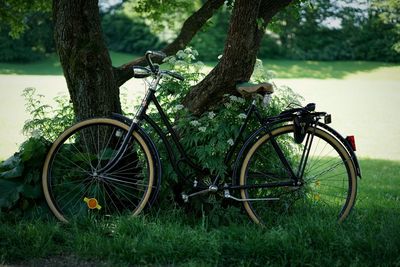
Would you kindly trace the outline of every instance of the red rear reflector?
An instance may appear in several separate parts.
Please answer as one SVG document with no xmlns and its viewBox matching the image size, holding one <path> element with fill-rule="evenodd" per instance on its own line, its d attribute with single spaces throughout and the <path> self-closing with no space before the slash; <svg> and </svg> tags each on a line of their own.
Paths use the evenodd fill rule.
<svg viewBox="0 0 400 267">
<path fill-rule="evenodd" d="M 353 135 L 351 136 L 347 136 L 346 139 L 349 143 L 353 150 L 354 151 L 356 151 L 355 137 Z"/>
</svg>

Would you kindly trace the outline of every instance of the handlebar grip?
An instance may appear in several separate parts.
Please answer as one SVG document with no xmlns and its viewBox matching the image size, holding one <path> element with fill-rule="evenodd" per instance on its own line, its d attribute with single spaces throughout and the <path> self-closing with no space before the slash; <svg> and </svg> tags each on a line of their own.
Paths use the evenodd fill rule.
<svg viewBox="0 0 400 267">
<path fill-rule="evenodd" d="M 160 51 L 150 51 L 150 50 L 146 52 L 146 57 L 148 56 L 152 56 L 150 55 L 160 57 L 162 59 L 166 58 L 167 56 L 164 52 Z"/>
<path fill-rule="evenodd" d="M 183 76 L 175 72 L 169 71 L 165 71 L 165 73 L 166 73 L 172 77 L 181 81 L 184 81 L 185 79 Z"/>
<path fill-rule="evenodd" d="M 139 66 L 133 66 L 133 77 L 138 78 L 145 78 L 151 76 L 152 72 L 151 70 L 145 67 Z"/>
</svg>

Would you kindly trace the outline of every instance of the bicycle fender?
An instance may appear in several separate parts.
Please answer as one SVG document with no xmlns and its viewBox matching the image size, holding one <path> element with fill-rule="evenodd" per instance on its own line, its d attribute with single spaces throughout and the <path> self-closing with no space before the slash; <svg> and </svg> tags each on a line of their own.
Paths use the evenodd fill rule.
<svg viewBox="0 0 400 267">
<path fill-rule="evenodd" d="M 138 125 L 137 124 L 137 129 L 138 133 L 142 136 L 145 141 L 149 146 L 152 154 L 155 155 L 153 159 L 156 165 L 156 179 L 157 179 L 155 191 L 152 192 L 150 198 L 148 202 L 149 208 L 153 205 L 157 198 L 160 190 L 161 184 L 162 170 L 160 157 L 157 149 L 154 143 L 150 137 L 143 128 Z M 132 123 L 132 119 L 128 118 L 127 117 L 120 114 L 114 113 L 112 113 L 112 118 L 129 125 Z"/>
<path fill-rule="evenodd" d="M 352 162 L 356 170 L 356 173 L 359 178 L 362 178 L 361 171 L 357 157 L 354 150 L 353 149 L 349 143 L 346 138 L 345 138 L 339 133 L 335 130 L 327 125 L 323 123 L 318 122 L 318 124 L 317 125 L 325 130 L 337 138 L 346 148 L 352 160 Z"/>
</svg>

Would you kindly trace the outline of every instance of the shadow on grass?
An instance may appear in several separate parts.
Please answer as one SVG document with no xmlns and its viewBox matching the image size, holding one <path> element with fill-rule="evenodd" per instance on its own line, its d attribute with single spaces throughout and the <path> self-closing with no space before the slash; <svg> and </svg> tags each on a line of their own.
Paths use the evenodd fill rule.
<svg viewBox="0 0 400 267">
<path fill-rule="evenodd" d="M 13 75 L 13 74 L 22 75 L 63 75 L 63 71 L 57 55 L 55 54 L 48 54 L 45 59 L 39 61 L 26 63 L 0 63 L 0 74 Z M 139 57 L 137 55 L 125 54 L 126 53 L 109 52 L 114 66 L 119 66 L 123 64 L 127 63 Z"/>
<path fill-rule="evenodd" d="M 265 69 L 274 71 L 277 75 L 277 78 L 303 78 L 326 79 L 341 79 L 348 75 L 363 72 L 371 72 L 384 67 L 395 67 L 399 68 L 400 64 L 378 62 L 356 61 L 309 61 L 287 60 L 271 60 L 265 59 L 263 61 Z"/>
<path fill-rule="evenodd" d="M 21 75 L 62 75 L 63 73 L 60 63 L 56 54 L 51 54 L 44 59 L 40 61 L 33 62 L 27 63 L 0 63 L 0 74 L 5 74 L 10 75 L 14 74 Z"/>
</svg>

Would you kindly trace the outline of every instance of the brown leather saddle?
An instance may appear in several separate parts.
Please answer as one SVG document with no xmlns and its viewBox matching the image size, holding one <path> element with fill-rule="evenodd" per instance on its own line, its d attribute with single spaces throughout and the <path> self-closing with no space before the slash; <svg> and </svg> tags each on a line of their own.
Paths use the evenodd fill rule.
<svg viewBox="0 0 400 267">
<path fill-rule="evenodd" d="M 259 94 L 263 96 L 267 94 L 272 94 L 274 91 L 273 86 L 272 84 L 267 82 L 258 84 L 255 84 L 246 82 L 244 83 L 240 83 L 236 85 L 236 90 L 244 97 L 249 97 L 255 94 Z"/>
</svg>

